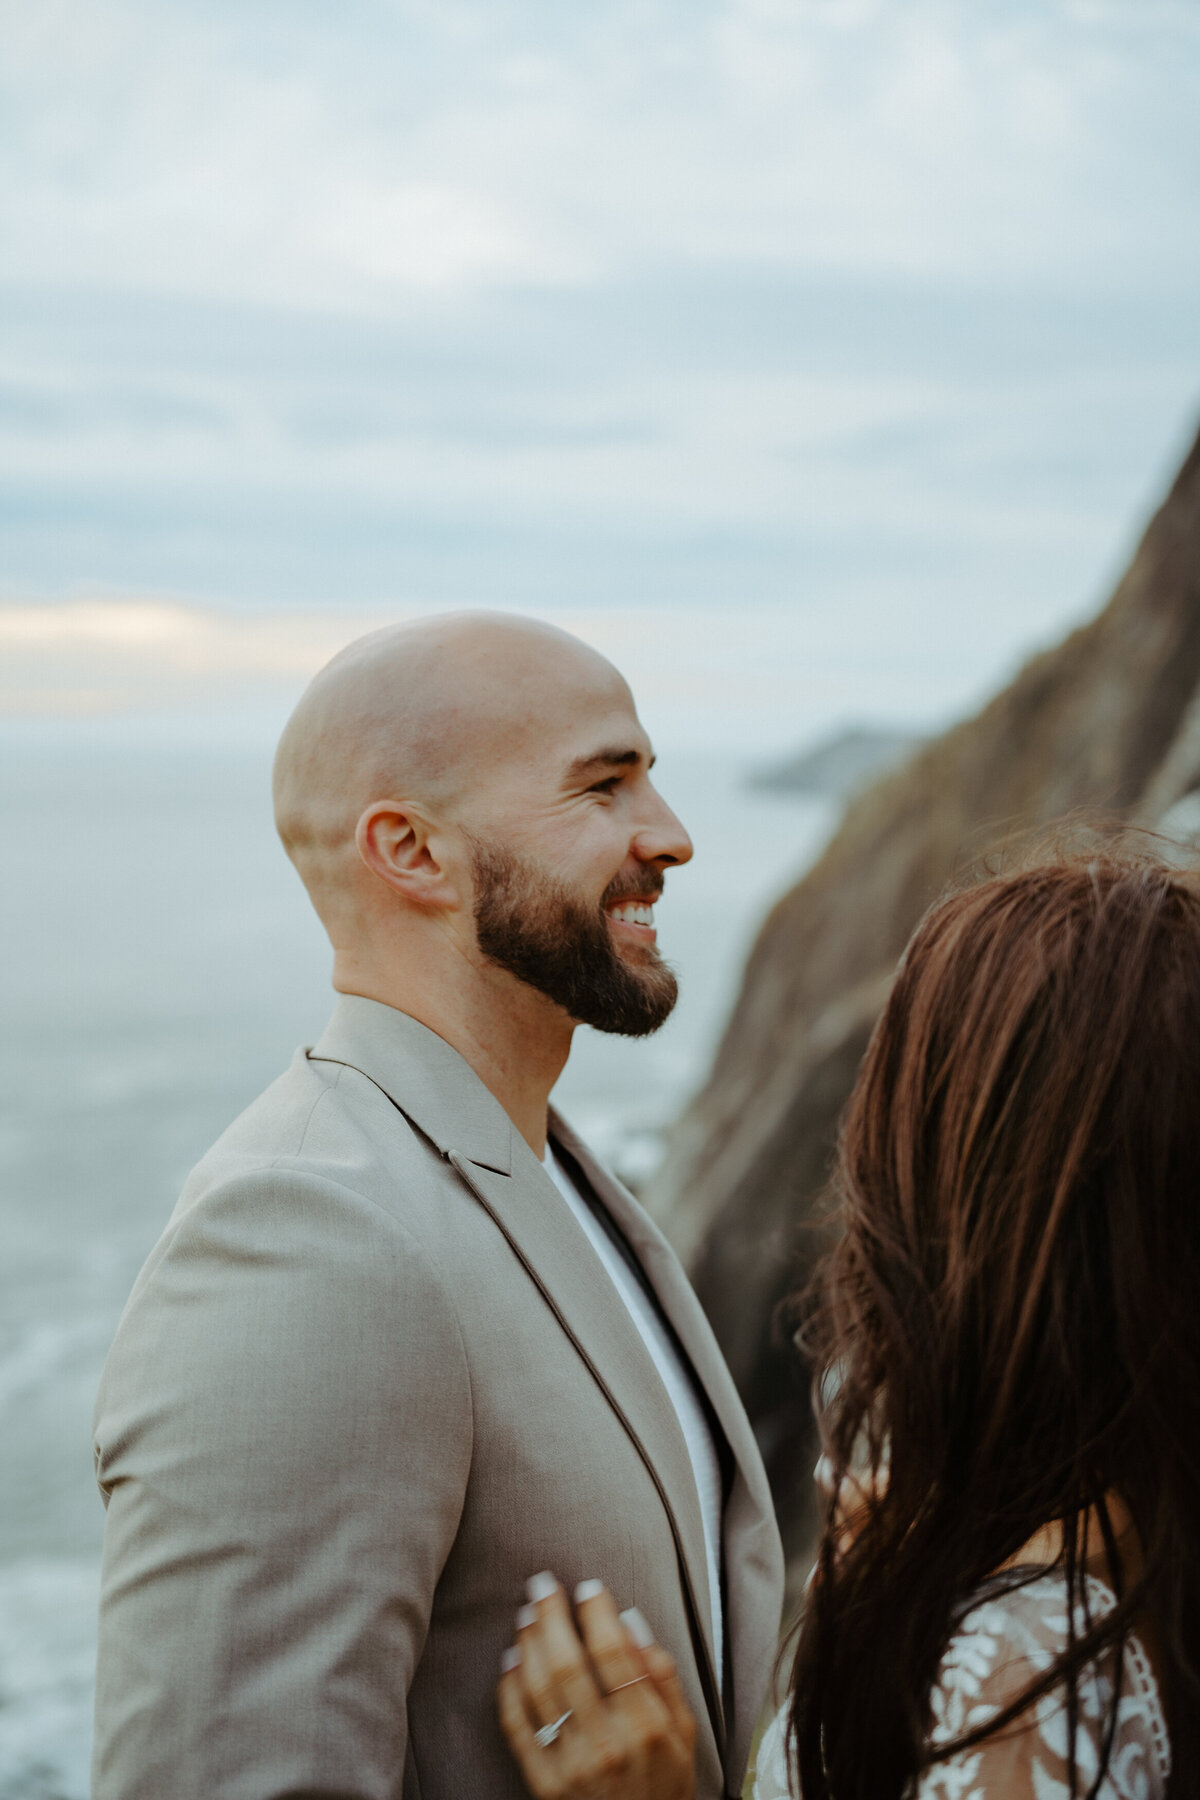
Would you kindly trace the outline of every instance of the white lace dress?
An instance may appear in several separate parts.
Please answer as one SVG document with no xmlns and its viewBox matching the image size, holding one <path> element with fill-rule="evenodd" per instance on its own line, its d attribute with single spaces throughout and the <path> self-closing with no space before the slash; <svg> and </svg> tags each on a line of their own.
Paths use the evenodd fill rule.
<svg viewBox="0 0 1200 1800">
<path fill-rule="evenodd" d="M 1008 1595 L 981 1591 L 947 1647 L 931 1699 L 933 1745 L 945 1744 L 995 1715 L 1066 1648 L 1068 1634 L 1065 1583 L 1058 1573 L 1047 1575 Z M 1070 1800 L 1066 1707 L 1062 1689 L 1051 1692 L 997 1737 L 928 1768 L 917 1782 L 914 1800 Z M 1156 1683 L 1142 1645 L 1135 1638 L 1127 1641 L 1113 1750 L 1100 1794 L 1103 1800 L 1162 1800 L 1171 1766 L 1168 1737 Z M 1076 1754 L 1080 1794 L 1086 1794 L 1094 1781 L 1113 1698 L 1112 1677 L 1093 1667 L 1080 1678 Z M 797 1800 L 799 1789 L 794 1763 L 786 1756 L 786 1707 L 769 1725 L 760 1744 L 754 1793 L 757 1800 Z M 1116 1605 L 1110 1589 L 1088 1577 L 1088 1603 L 1094 1622 Z M 1080 1607 L 1076 1633 L 1087 1628 Z"/>
</svg>

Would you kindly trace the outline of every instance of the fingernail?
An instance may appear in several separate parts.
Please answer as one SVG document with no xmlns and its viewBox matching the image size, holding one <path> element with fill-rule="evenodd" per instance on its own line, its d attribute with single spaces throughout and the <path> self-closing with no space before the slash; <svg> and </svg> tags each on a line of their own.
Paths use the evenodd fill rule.
<svg viewBox="0 0 1200 1800">
<path fill-rule="evenodd" d="M 537 1603 L 549 1598 L 558 1590 L 558 1582 L 550 1572 L 542 1572 L 530 1577 L 526 1584 L 527 1597 L 530 1602 Z"/>
<path fill-rule="evenodd" d="M 644 1649 L 652 1646 L 655 1642 L 654 1634 L 638 1608 L 632 1607 L 620 1613 L 621 1620 L 637 1646 Z"/>
<path fill-rule="evenodd" d="M 518 1631 L 533 1626 L 537 1621 L 538 1616 L 536 1604 L 525 1604 L 520 1607 L 516 1614 L 516 1626 Z"/>
<path fill-rule="evenodd" d="M 597 1579 L 588 1579 L 579 1583 L 574 1591 L 574 1599 L 576 1603 L 582 1603 L 588 1601 L 604 1592 L 604 1583 Z"/>
<path fill-rule="evenodd" d="M 500 1666 L 502 1674 L 507 1674 L 520 1667 L 523 1659 L 521 1649 L 517 1646 L 511 1646 L 504 1651 L 500 1660 Z"/>
</svg>

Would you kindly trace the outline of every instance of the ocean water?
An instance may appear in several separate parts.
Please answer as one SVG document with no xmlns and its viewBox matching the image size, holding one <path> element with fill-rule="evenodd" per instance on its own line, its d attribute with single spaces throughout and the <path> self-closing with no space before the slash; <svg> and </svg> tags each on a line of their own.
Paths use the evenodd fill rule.
<svg viewBox="0 0 1200 1800">
<path fill-rule="evenodd" d="M 5 950 L 0 971 L 0 1422 L 6 1454 L 0 1462 L 0 1800 L 86 1800 L 95 1605 L 103 1513 L 92 1479 L 89 1420 L 98 1374 L 122 1305 L 192 1163 L 225 1125 L 321 1029 L 331 1002 L 326 941 L 271 831 L 267 752 L 89 742 L 86 754 L 12 736 L 0 762 L 1 923 Z M 604 1157 L 636 1180 L 658 1157 L 661 1131 L 702 1077 L 756 928 L 771 901 L 817 852 L 836 820 L 833 803 L 752 792 L 735 759 L 666 753 L 658 783 L 694 835 L 695 862 L 670 875 L 659 911 L 661 945 L 682 978 L 680 1006 L 660 1035 L 636 1044 L 582 1031 L 555 1099 Z"/>
</svg>

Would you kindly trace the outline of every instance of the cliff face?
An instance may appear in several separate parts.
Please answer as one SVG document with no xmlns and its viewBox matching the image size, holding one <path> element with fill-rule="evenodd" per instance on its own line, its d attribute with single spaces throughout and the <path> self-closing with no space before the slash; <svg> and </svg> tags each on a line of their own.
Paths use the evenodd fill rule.
<svg viewBox="0 0 1200 1800">
<path fill-rule="evenodd" d="M 804 1535 L 812 1446 L 807 1398 L 789 1347 L 770 1326 L 776 1304 L 811 1264 L 819 1240 L 808 1226 L 827 1173 L 838 1118 L 901 949 L 925 908 L 958 872 L 1001 842 L 1070 814 L 1099 812 L 1180 829 L 1200 827 L 1200 438 L 1108 605 L 1094 621 L 1030 663 L 980 714 L 933 742 L 854 801 L 820 862 L 773 908 L 749 960 L 740 996 L 705 1087 L 680 1121 L 646 1201 L 684 1257 L 763 1442 L 787 1536 L 795 1547 Z"/>
</svg>

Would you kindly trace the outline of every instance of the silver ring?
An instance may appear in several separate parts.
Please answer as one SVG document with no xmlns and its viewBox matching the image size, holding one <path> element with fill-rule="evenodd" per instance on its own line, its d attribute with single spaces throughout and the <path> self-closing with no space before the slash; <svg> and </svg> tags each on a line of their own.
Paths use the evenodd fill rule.
<svg viewBox="0 0 1200 1800">
<path fill-rule="evenodd" d="M 557 1740 L 562 1728 L 572 1715 L 572 1711 L 569 1709 L 552 1723 L 538 1729 L 534 1734 L 534 1741 L 539 1747 L 544 1749 L 550 1746 Z"/>
</svg>

